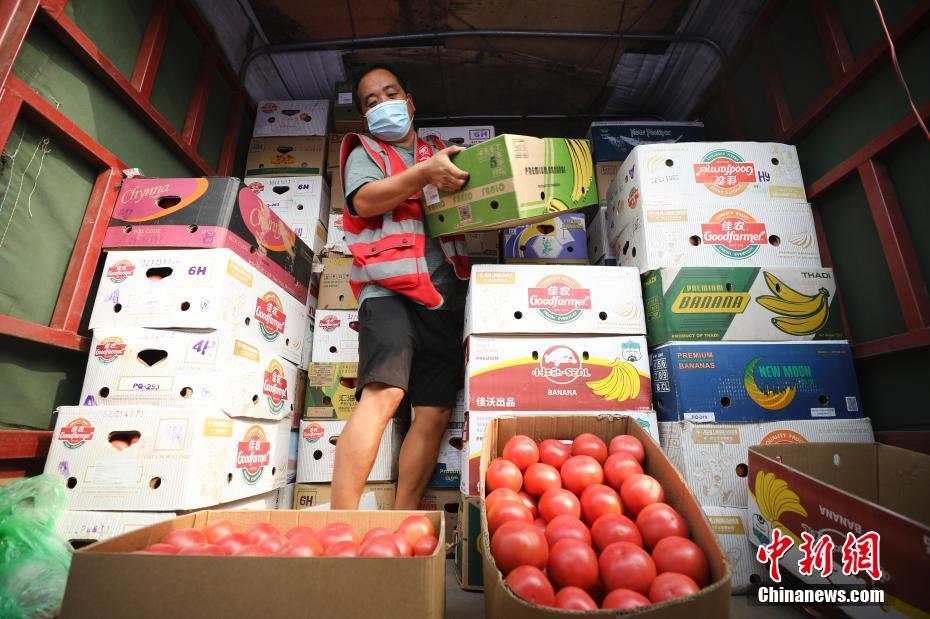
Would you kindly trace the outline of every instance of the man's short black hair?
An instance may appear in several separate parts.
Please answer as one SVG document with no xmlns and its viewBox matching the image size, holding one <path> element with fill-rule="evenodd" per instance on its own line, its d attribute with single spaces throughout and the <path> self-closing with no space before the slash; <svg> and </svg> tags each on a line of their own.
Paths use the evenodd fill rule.
<svg viewBox="0 0 930 619">
<path fill-rule="evenodd" d="M 359 96 L 358 91 L 361 80 L 370 73 L 376 70 L 384 70 L 389 72 L 397 78 L 399 84 L 406 94 L 409 92 L 407 81 L 404 78 L 394 67 L 388 64 L 377 63 L 367 65 L 363 67 L 355 73 L 352 96 L 355 103 L 359 111 L 362 112 L 362 103 Z"/>
</svg>

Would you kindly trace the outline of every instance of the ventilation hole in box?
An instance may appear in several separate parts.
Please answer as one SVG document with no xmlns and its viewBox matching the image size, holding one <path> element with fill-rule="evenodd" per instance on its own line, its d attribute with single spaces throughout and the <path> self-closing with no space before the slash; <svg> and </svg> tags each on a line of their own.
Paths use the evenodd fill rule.
<svg viewBox="0 0 930 619">
<path fill-rule="evenodd" d="M 186 301 L 181 303 L 180 307 L 181 311 L 185 312 L 189 310 L 190 308 L 190 303 Z"/>
<path fill-rule="evenodd" d="M 160 486 L 162 482 L 161 478 L 156 476 L 157 477 L 154 477 L 149 480 L 149 484 L 150 488 L 154 489 L 158 489 Z"/>
<path fill-rule="evenodd" d="M 779 165 L 779 161 L 778 158 L 773 157 L 770 162 L 774 165 Z"/>
<path fill-rule="evenodd" d="M 623 246 L 622 250 L 622 254 L 625 255 L 628 253 L 629 245 L 629 241 L 626 241 Z"/>
<path fill-rule="evenodd" d="M 250 318 L 251 317 L 246 317 L 244 321 L 244 324 L 247 326 L 249 326 L 251 321 Z"/>
<path fill-rule="evenodd" d="M 321 460 L 323 456 L 323 452 L 320 450 L 315 450 L 313 453 L 313 458 L 316 460 Z"/>
<path fill-rule="evenodd" d="M 531 356 L 533 360 L 537 360 L 539 359 L 539 355 L 538 351 L 533 350 Z"/>
<path fill-rule="evenodd" d="M 780 245 L 781 241 L 780 237 L 776 235 L 769 235 L 768 240 L 769 244 L 774 247 L 778 247 Z"/>
<path fill-rule="evenodd" d="M 588 351 L 583 351 L 582 355 L 582 359 L 586 361 L 589 360 L 589 356 L 590 358 Z"/>
<path fill-rule="evenodd" d="M 544 201 L 546 197 L 546 196 L 545 192 L 540 192 L 540 199 Z"/>
<path fill-rule="evenodd" d="M 459 451 L 463 450 L 463 439 L 460 437 L 452 437 L 449 442 L 450 446 Z"/>
<path fill-rule="evenodd" d="M 758 574 L 750 574 L 749 579 L 750 583 L 754 585 L 761 583 L 762 579 L 761 578 Z"/>
<path fill-rule="evenodd" d="M 330 346 L 329 348 L 329 352 L 336 354 L 337 348 L 334 346 Z"/>
<path fill-rule="evenodd" d="M 275 194 L 282 195 L 290 190 L 289 186 L 285 185 L 281 186 L 273 187 L 272 190 Z"/>
<path fill-rule="evenodd" d="M 518 320 L 522 319 L 523 315 L 524 314 L 520 311 L 516 311 L 515 313 L 514 311 L 514 318 Z"/>
<path fill-rule="evenodd" d="M 298 204 L 297 206 L 297 210 L 303 210 L 304 208 L 305 207 L 301 204 Z"/>
<path fill-rule="evenodd" d="M 193 395 L 194 391 L 191 387 L 185 387 L 180 390 L 180 396 L 183 398 L 189 398 Z"/>
<path fill-rule="evenodd" d="M 251 247 L 250 245 L 249 252 L 252 254 L 254 254 L 258 252 L 258 248 L 256 246 L 252 245 Z"/>
<path fill-rule="evenodd" d="M 189 233 L 196 233 L 198 229 L 198 227 L 196 224 L 192 224 L 188 226 Z"/>
<path fill-rule="evenodd" d="M 253 395 L 252 400 L 253 404 L 256 404 L 259 400 L 259 399 L 258 395 Z"/>
<path fill-rule="evenodd" d="M 352 389 L 356 389 L 357 385 L 357 378 L 347 377 L 340 378 L 340 383 L 343 387 Z"/>
<path fill-rule="evenodd" d="M 285 338 L 285 346 L 288 347 L 289 347 L 289 342 L 290 342 L 289 338 Z"/>
<path fill-rule="evenodd" d="M 779 293 L 782 291 L 782 287 L 780 283 L 776 283 L 775 286 L 775 290 L 778 294 Z"/>
<path fill-rule="evenodd" d="M 699 236 L 695 235 L 692 235 L 689 239 L 689 243 L 693 246 L 698 246 L 701 244 L 701 240 Z"/>
<path fill-rule="evenodd" d="M 665 164 L 668 167 L 673 167 L 674 165 L 674 161 L 671 159 L 666 159 Z"/>
<path fill-rule="evenodd" d="M 746 478 L 748 474 L 748 466 L 744 463 L 739 463 L 735 468 L 736 475 L 741 478 Z"/>
<path fill-rule="evenodd" d="M 227 484 L 232 483 L 233 477 L 234 476 L 230 473 L 228 473 L 227 476 Z"/>
<path fill-rule="evenodd" d="M 338 440 L 341 437 L 337 436 L 331 436 L 328 440 L 330 444 L 335 445 L 336 445 Z"/>
<path fill-rule="evenodd" d="M 277 119 L 273 116 L 271 116 L 266 119 L 266 121 L 269 123 L 274 123 L 276 120 Z"/>
<path fill-rule="evenodd" d="M 74 477 L 69 477 L 66 482 L 66 487 L 69 489 L 73 489 L 76 487 L 77 483 L 77 479 Z"/>
<path fill-rule="evenodd" d="M 354 321 L 350 321 L 349 323 L 349 327 L 352 331 L 359 332 L 360 326 L 358 321 Z"/>
<path fill-rule="evenodd" d="M 724 407 L 729 407 L 731 404 L 731 400 L 728 396 L 724 396 L 720 398 L 720 404 Z"/>
<path fill-rule="evenodd" d="M 119 303 L 116 303 L 113 307 L 113 309 L 114 313 L 118 313 L 121 311 L 122 307 L 123 306 Z"/>
<path fill-rule="evenodd" d="M 631 255 L 634 259 L 636 257 L 637 251 L 636 247 L 633 247 L 631 251 Z"/>
<path fill-rule="evenodd" d="M 272 467 L 271 471 L 271 475 L 274 476 L 276 473 L 276 467 Z"/>
<path fill-rule="evenodd" d="M 598 315 L 599 319 L 602 320 L 602 321 L 607 319 L 607 313 L 603 311 L 600 311 Z"/>
<path fill-rule="evenodd" d="M 445 221 L 444 215 L 443 214 L 439 214 L 438 218 L 441 223 Z"/>
<path fill-rule="evenodd" d="M 338 298 L 339 301 L 343 301 L 345 299 L 345 295 L 344 294 L 340 294 L 338 297 Z"/>
<path fill-rule="evenodd" d="M 495 200 L 490 201 L 490 205 L 491 209 L 495 210 L 499 208 L 499 202 Z"/>
<path fill-rule="evenodd" d="M 126 449 L 137 442 L 141 438 L 141 433 L 137 431 L 115 431 L 109 433 L 107 440 L 118 452 Z"/>
<path fill-rule="evenodd" d="M 137 359 L 147 367 L 151 367 L 162 361 L 168 357 L 168 351 L 157 349 L 143 349 L 137 353 Z"/>
<path fill-rule="evenodd" d="M 124 233 L 129 233 L 131 232 L 133 228 L 132 225 L 125 225 L 123 229 Z"/>
<path fill-rule="evenodd" d="M 574 251 L 574 247 L 570 245 L 566 248 L 567 252 L 571 253 Z"/>
<path fill-rule="evenodd" d="M 526 251 L 526 246 L 521 244 L 519 248 L 521 253 L 525 253 Z"/>
<path fill-rule="evenodd" d="M 458 508 L 458 503 L 446 503 L 443 507 L 444 511 L 451 514 L 457 514 Z"/>
<path fill-rule="evenodd" d="M 842 464 L 842 460 L 840 455 L 838 453 L 834 453 L 833 456 L 833 462 L 834 466 L 839 466 Z"/>
<path fill-rule="evenodd" d="M 180 196 L 160 196 L 156 201 L 158 206 L 163 209 L 170 208 L 177 205 L 181 202 Z"/>
<path fill-rule="evenodd" d="M 99 391 L 98 393 L 101 398 L 107 398 L 110 392 L 109 388 L 107 387 L 102 387 Z"/>
<path fill-rule="evenodd" d="M 322 402 L 325 406 L 329 406 L 333 403 L 332 402 L 331 398 L 328 396 L 324 396 Z"/>
<path fill-rule="evenodd" d="M 727 292 L 731 292 L 733 291 L 733 287 L 732 283 L 727 282 L 725 285 L 725 288 Z"/>
<path fill-rule="evenodd" d="M 289 406 L 289 409 L 292 413 L 294 410 L 294 405 L 292 402 Z"/>
<path fill-rule="evenodd" d="M 821 406 L 825 406 L 829 404 L 829 397 L 824 394 L 820 394 L 818 398 L 818 402 L 819 402 Z"/>
<path fill-rule="evenodd" d="M 147 278 L 153 281 L 159 281 L 170 276 L 173 272 L 173 269 L 169 267 L 154 267 L 156 268 L 151 268 L 146 271 Z"/>
</svg>

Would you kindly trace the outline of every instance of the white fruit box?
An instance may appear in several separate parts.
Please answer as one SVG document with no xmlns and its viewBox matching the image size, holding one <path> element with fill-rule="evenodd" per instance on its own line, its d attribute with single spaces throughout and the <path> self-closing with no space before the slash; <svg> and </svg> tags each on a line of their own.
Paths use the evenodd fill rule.
<svg viewBox="0 0 930 619">
<path fill-rule="evenodd" d="M 476 145 L 489 139 L 495 137 L 495 128 L 492 126 L 455 126 L 451 127 L 434 127 L 420 128 L 417 133 L 422 139 L 430 136 L 434 136 L 444 142 L 465 147 Z"/>
<path fill-rule="evenodd" d="M 330 107 L 330 100 L 272 100 L 259 102 L 256 111 L 256 117 L 252 137 L 279 136 L 325 136 L 327 132 Z"/>
<path fill-rule="evenodd" d="M 310 247 L 316 256 L 321 252 L 327 240 L 327 226 L 330 206 L 329 189 L 323 176 L 300 176 L 298 177 L 249 177 L 244 179 L 244 183 L 290 228 Z"/>
<path fill-rule="evenodd" d="M 547 337 L 540 336 L 506 337 L 471 336 L 467 341 L 465 398 L 467 410 L 550 411 L 602 411 L 651 410 L 651 388 L 647 345 L 643 336 Z"/>
<path fill-rule="evenodd" d="M 478 493 L 479 467 L 483 445 L 483 440 L 486 428 L 491 419 L 503 415 L 564 415 L 564 412 L 546 411 L 525 411 L 516 412 L 508 410 L 500 411 L 469 411 L 466 415 L 466 422 L 464 427 L 460 487 L 461 493 L 475 497 Z M 572 414 L 578 414 L 615 417 L 620 416 L 632 417 L 658 444 L 659 437 L 657 429 L 658 425 L 655 413 L 651 411 L 630 411 L 619 413 L 615 411 L 573 411 Z"/>
<path fill-rule="evenodd" d="M 241 338 L 229 331 L 176 331 L 136 328 L 97 328 L 93 333 L 81 398 L 83 405 L 194 406 L 218 407 L 229 415 L 274 420 L 289 418 L 294 412 L 297 368 L 254 339 Z"/>
<path fill-rule="evenodd" d="M 108 252 L 89 324 L 89 328 L 132 327 L 234 330 L 247 336 L 267 342 L 275 352 L 294 363 L 300 363 L 307 308 L 227 248 L 211 249 L 132 251 Z"/>
<path fill-rule="evenodd" d="M 302 351 L 300 363 L 298 365 L 299 369 L 306 370 L 310 366 L 313 347 L 313 344 L 315 329 L 313 321 L 308 321 L 304 333 L 304 341 L 302 347 Z"/>
<path fill-rule="evenodd" d="M 86 510 L 169 511 L 198 509 L 265 493 L 285 484 L 291 419 L 275 421 L 233 417 L 214 407 L 102 406 L 60 407 L 44 473 L 61 476 L 67 489 L 69 509 Z"/>
<path fill-rule="evenodd" d="M 810 204 L 803 202 L 786 203 L 735 201 L 730 206 L 722 206 L 703 201 L 664 203 L 650 203 L 639 200 L 629 207 L 622 205 L 607 212 L 608 235 L 619 264 L 636 267 L 642 272 L 663 267 L 704 266 L 748 266 L 821 268 L 820 253 Z"/>
<path fill-rule="evenodd" d="M 358 311 L 340 310 L 326 310 L 317 312 L 314 333 L 312 362 L 316 363 L 333 362 L 358 362 Z"/>
<path fill-rule="evenodd" d="M 299 430 L 297 484 L 332 482 L 337 440 L 347 422 L 346 420 L 321 420 L 311 421 L 301 420 Z M 369 481 L 393 481 L 397 479 L 397 466 L 400 449 L 406 429 L 405 425 L 398 419 L 391 419 L 388 424 L 381 438 L 374 465 L 367 479 Z"/>
<path fill-rule="evenodd" d="M 747 472 L 749 446 L 789 443 L 822 442 L 849 443 L 865 443 L 874 441 L 871 424 L 868 418 L 859 419 L 786 421 L 755 424 L 695 424 L 688 421 L 659 423 L 660 446 L 681 474 L 701 505 L 712 506 L 748 508 Z"/>
<path fill-rule="evenodd" d="M 734 594 L 743 593 L 753 584 L 761 582 L 766 573 L 765 566 L 758 562 L 746 534 L 749 529 L 747 509 L 715 506 L 701 506 L 730 567 L 731 573 L 731 590 Z"/>
<path fill-rule="evenodd" d="M 646 334 L 639 273 L 633 268 L 601 267 L 574 265 L 475 265 L 472 269 L 467 298 L 464 337 L 475 334 L 618 334 L 641 335 Z"/>
<path fill-rule="evenodd" d="M 345 255 L 350 255 L 350 251 L 347 242 L 343 225 L 343 211 L 335 211 L 331 210 L 329 214 L 329 220 L 327 228 L 327 242 L 325 247 L 327 251 L 341 253 Z"/>
<path fill-rule="evenodd" d="M 587 237 L 588 257 L 591 264 L 595 264 L 603 258 L 616 258 L 607 235 L 606 208 L 599 208 L 587 229 Z"/>
</svg>

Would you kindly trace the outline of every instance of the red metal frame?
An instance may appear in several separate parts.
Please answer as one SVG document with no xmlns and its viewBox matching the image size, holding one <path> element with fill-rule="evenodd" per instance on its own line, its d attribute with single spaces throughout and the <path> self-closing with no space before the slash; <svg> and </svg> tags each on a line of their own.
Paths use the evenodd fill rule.
<svg viewBox="0 0 930 619">
<path fill-rule="evenodd" d="M 0 435 L 0 478 L 24 477 L 42 473 L 46 456 L 50 447 L 52 431 L 12 430 L 1 430 Z"/>
<path fill-rule="evenodd" d="M 775 60 L 773 47 L 769 33 L 765 28 L 755 40 L 756 48 L 759 53 L 763 71 L 766 76 L 765 80 L 767 93 L 774 112 L 774 127 L 775 135 L 780 136 L 784 134 L 792 124 L 792 117 L 789 104 L 786 96 L 780 68 Z"/>
<path fill-rule="evenodd" d="M 855 61 L 853 54 L 842 26 L 835 0 L 813 0 L 812 7 L 826 56 L 828 66 L 835 81 L 841 79 L 843 75 L 852 69 Z"/>
</svg>

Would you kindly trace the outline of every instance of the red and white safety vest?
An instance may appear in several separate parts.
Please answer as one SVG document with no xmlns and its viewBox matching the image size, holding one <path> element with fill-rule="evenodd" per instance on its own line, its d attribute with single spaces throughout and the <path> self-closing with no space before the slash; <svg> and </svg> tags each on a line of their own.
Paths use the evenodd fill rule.
<svg viewBox="0 0 930 619">
<path fill-rule="evenodd" d="M 431 309 L 438 308 L 444 300 L 432 283 L 425 256 L 427 238 L 421 197 L 423 192 L 417 192 L 391 211 L 372 217 L 352 216 L 347 209 L 343 214 L 343 226 L 348 246 L 353 256 L 350 284 L 357 299 L 364 284 L 374 283 L 403 295 Z M 348 133 L 341 144 L 340 171 L 345 187 L 345 167 L 349 154 L 360 144 L 387 177 L 408 169 L 402 158 L 387 144 L 369 135 Z M 445 260 L 454 267 L 458 279 L 467 280 L 469 276 L 469 265 L 464 235 L 439 237 Z M 436 139 L 433 146 L 416 136 L 415 141 L 415 160 L 418 164 L 432 156 L 435 148 L 441 150 L 444 146 Z"/>
</svg>

